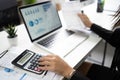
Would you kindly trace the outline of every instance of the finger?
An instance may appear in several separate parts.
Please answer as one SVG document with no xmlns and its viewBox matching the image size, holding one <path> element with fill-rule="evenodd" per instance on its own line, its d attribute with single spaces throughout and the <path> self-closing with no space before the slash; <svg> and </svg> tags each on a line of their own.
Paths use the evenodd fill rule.
<svg viewBox="0 0 120 80">
<path fill-rule="evenodd" d="M 47 61 L 43 61 L 38 64 L 40 65 L 49 66 L 50 64 L 51 63 Z"/>
<path fill-rule="evenodd" d="M 42 70 L 48 70 L 47 67 L 48 66 L 41 66 L 37 67 L 40 68 Z"/>
<path fill-rule="evenodd" d="M 53 67 L 51 66 L 42 66 L 38 67 L 42 70 L 45 70 L 54 71 Z"/>
<path fill-rule="evenodd" d="M 83 14 L 79 13 L 77 14 L 81 19 L 83 16 Z"/>
<path fill-rule="evenodd" d="M 47 56 L 43 56 L 45 57 L 42 57 L 38 60 L 41 61 L 51 61 L 51 58 Z"/>
<path fill-rule="evenodd" d="M 45 67 L 37 67 L 40 68 L 42 70 L 49 70 Z"/>
<path fill-rule="evenodd" d="M 44 56 L 39 59 L 39 61 L 52 61 L 55 57 L 55 55 L 46 55 L 48 56 Z"/>
<path fill-rule="evenodd" d="M 52 57 L 56 55 L 54 55 L 48 55 L 45 57 Z"/>
</svg>

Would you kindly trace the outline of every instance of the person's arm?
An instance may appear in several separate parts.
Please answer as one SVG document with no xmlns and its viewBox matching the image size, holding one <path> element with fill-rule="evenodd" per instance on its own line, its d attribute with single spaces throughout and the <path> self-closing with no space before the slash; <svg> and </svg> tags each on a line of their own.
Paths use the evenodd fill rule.
<svg viewBox="0 0 120 80">
<path fill-rule="evenodd" d="M 78 71 L 75 71 L 73 75 L 71 76 L 70 80 L 90 80 L 88 78 L 83 75 Z"/>
<path fill-rule="evenodd" d="M 45 65 L 43 66 L 38 67 L 43 70 L 47 70 L 52 71 L 63 76 L 68 79 L 73 80 L 89 80 L 87 78 L 77 71 L 68 65 L 63 59 L 56 55 L 49 55 L 45 56 L 44 55 L 41 59 L 40 57 L 40 65 Z"/>
<path fill-rule="evenodd" d="M 120 28 L 115 30 L 116 31 L 110 31 L 103 28 L 95 24 L 92 24 L 91 29 L 91 30 L 97 34 L 105 40 L 110 44 L 115 47 L 119 47 L 120 45 L 119 46 L 120 42 Z"/>
<path fill-rule="evenodd" d="M 119 31 L 117 30 L 114 31 L 114 32 L 101 27 L 101 26 L 95 24 L 90 21 L 88 17 L 84 14 L 80 14 L 80 12 L 78 15 L 81 19 L 85 25 L 87 27 L 91 29 L 91 31 L 92 31 L 101 37 L 113 46 L 116 47 L 120 46 L 117 44 L 120 44 L 120 38 L 119 33 L 120 35 L 120 29 Z"/>
<path fill-rule="evenodd" d="M 105 40 L 110 43 L 110 40 L 111 42 L 113 32 L 105 29 L 93 23 L 90 28 L 91 32 L 92 31 L 101 37 Z"/>
</svg>

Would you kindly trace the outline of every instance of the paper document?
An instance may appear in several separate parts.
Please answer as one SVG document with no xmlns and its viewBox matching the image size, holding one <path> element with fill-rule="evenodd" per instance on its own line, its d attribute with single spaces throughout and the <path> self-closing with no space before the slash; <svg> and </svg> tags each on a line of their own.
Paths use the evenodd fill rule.
<svg viewBox="0 0 120 80">
<path fill-rule="evenodd" d="M 10 48 L 6 54 L 1 58 L 0 59 L 0 66 L 2 66 L 13 69 L 14 66 L 13 66 L 11 62 L 21 53 L 23 52 L 21 51 L 25 51 L 21 49 L 16 47 L 12 47 L 14 48 Z"/>
<path fill-rule="evenodd" d="M 36 74 L 37 76 L 29 75 L 28 73 L 24 73 L 25 72 L 15 71 L 16 70 L 10 69 L 10 68 L 2 67 L 2 66 L 0 66 L 0 80 L 53 80 L 55 76 L 56 75 L 50 72 L 47 73 L 48 75 L 44 76 L 44 77 L 40 77 L 44 75 L 38 75 Z M 39 76 L 37 77 L 37 76 Z M 59 78 L 59 77 L 58 78 Z"/>
<path fill-rule="evenodd" d="M 37 79 L 28 75 L 27 73 L 21 73 L 9 68 L 1 67 L 0 65 L 0 80 L 40 80 L 38 79 Z"/>
<path fill-rule="evenodd" d="M 69 3 L 65 3 L 63 6 L 62 10 L 62 14 L 66 24 L 68 30 L 76 31 L 89 32 L 87 33 L 91 32 L 89 31 L 81 20 L 79 16 L 76 14 L 81 13 L 80 3 L 76 2 L 67 2 Z"/>
</svg>

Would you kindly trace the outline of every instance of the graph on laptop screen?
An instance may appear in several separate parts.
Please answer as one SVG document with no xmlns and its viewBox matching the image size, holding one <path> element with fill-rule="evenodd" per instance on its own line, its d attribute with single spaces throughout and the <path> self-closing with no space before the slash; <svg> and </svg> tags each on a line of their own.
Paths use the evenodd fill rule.
<svg viewBox="0 0 120 80">
<path fill-rule="evenodd" d="M 30 6 L 26 8 L 21 9 L 22 16 L 24 17 L 24 20 L 28 29 L 28 30 L 30 33 L 32 40 L 37 39 L 35 38 L 41 37 L 46 34 L 47 34 L 51 31 L 52 31 L 61 27 L 61 23 L 58 15 L 54 6 L 51 6 L 53 5 L 49 2 L 47 3 L 42 5 L 38 5 L 38 4 Z M 56 18 L 57 17 L 59 18 Z"/>
</svg>

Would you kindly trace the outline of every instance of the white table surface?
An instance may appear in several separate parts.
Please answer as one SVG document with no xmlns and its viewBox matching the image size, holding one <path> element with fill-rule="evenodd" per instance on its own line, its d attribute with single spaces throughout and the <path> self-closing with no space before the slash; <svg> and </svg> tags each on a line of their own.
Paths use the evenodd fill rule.
<svg viewBox="0 0 120 80">
<path fill-rule="evenodd" d="M 101 38 L 96 35 L 97 34 L 91 33 L 86 41 L 85 41 L 81 44 L 74 50 L 68 55 L 64 57 L 64 59 L 70 66 L 74 67 L 79 64 L 80 64 L 82 60 L 84 60 L 88 54 L 101 40 Z M 84 8 L 83 8 L 85 15 L 86 13 L 92 22 L 93 20 L 93 22 L 98 24 L 107 29 L 111 29 L 111 23 L 110 25 L 111 17 L 109 16 L 105 12 L 101 13 L 96 13 L 96 8 L 94 6 L 97 4 L 93 4 L 88 6 Z M 20 24 L 22 25 L 17 26 L 18 30 L 17 32 L 18 36 L 18 45 L 15 47 L 19 47 L 25 49 L 29 49 L 31 50 L 39 53 L 39 52 L 47 54 L 49 52 L 47 52 L 32 44 L 29 38 L 25 28 L 24 24 Z M 0 53 L 5 50 L 11 48 L 11 47 L 8 41 L 7 37 L 7 33 L 3 31 L 1 32 L 0 33 Z M 54 79 L 54 80 L 58 80 L 58 77 Z"/>
</svg>

